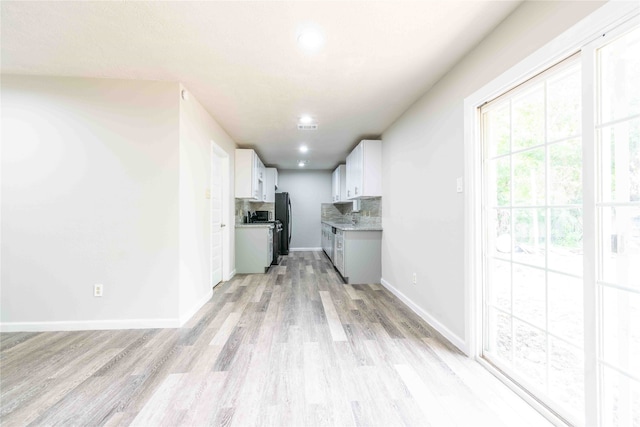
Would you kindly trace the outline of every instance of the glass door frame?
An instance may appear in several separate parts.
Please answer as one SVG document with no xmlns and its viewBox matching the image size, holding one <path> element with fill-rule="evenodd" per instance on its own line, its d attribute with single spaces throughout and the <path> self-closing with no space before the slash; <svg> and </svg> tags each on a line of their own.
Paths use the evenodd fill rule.
<svg viewBox="0 0 640 427">
<path fill-rule="evenodd" d="M 482 147 L 479 143 L 481 134 L 479 107 L 494 99 L 548 68 L 578 52 L 582 53 L 582 78 L 584 82 L 595 82 L 595 50 L 609 41 L 615 35 L 627 31 L 632 24 L 628 22 L 640 16 L 640 4 L 609 2 L 549 43 L 465 99 L 464 103 L 465 133 L 465 178 L 467 182 L 465 198 L 465 310 L 466 318 L 465 353 L 476 360 L 553 423 L 564 422 L 561 417 L 529 392 L 518 385 L 482 357 L 483 333 L 483 233 L 482 214 L 483 210 Z M 585 418 L 588 425 L 601 421 L 598 411 L 599 393 L 598 387 L 597 348 L 600 328 L 597 321 L 596 260 L 597 237 L 596 204 L 596 177 L 595 110 L 583 107 L 583 166 L 589 164 L 590 173 L 583 173 L 583 217 L 585 234 L 583 240 L 584 263 L 583 268 L 584 291 L 585 405 Z M 594 100 L 596 94 L 594 85 L 583 84 L 583 105 Z"/>
</svg>

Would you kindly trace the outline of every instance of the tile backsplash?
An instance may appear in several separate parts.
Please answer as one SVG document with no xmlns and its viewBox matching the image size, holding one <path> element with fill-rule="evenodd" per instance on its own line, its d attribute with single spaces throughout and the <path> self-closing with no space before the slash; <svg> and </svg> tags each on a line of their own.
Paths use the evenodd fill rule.
<svg viewBox="0 0 640 427">
<path fill-rule="evenodd" d="M 321 220 L 325 221 L 351 223 L 355 217 L 357 223 L 371 225 L 377 225 L 381 224 L 381 198 L 361 199 L 360 212 L 353 212 L 353 203 L 341 203 L 337 204 L 329 203 L 325 203 L 321 204 Z"/>
<path fill-rule="evenodd" d="M 275 203 L 256 202 L 252 202 L 248 200 L 240 199 L 235 199 L 235 223 L 243 223 L 243 217 L 246 216 L 247 211 L 253 212 L 257 210 L 265 210 L 271 212 L 271 217 L 274 218 L 275 216 Z"/>
</svg>

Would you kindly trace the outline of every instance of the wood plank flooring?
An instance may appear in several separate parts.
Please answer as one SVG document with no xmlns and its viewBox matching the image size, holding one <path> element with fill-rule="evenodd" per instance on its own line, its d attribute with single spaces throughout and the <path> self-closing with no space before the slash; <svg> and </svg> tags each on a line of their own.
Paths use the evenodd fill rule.
<svg viewBox="0 0 640 427">
<path fill-rule="evenodd" d="M 549 425 L 542 417 L 476 363 L 456 351 L 415 314 L 379 284 L 344 285 L 323 252 L 294 252 L 266 274 L 239 275 L 215 288 L 212 298 L 184 327 L 177 329 L 28 333 L 0 333 L 0 425 L 5 426 L 40 425 L 117 426 L 331 426 L 528 426 Z"/>
</svg>

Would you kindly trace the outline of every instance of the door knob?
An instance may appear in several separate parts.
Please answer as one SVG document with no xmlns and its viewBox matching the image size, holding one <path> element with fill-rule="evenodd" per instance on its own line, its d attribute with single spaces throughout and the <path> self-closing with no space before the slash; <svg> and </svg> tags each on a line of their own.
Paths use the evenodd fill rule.
<svg viewBox="0 0 640 427">
<path fill-rule="evenodd" d="M 220 227 L 222 228 L 226 227 L 226 224 L 221 224 Z"/>
</svg>

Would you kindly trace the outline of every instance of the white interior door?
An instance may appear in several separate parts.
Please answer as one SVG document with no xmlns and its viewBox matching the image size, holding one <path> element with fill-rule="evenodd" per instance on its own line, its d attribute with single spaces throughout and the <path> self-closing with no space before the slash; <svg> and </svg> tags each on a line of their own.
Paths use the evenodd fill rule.
<svg viewBox="0 0 640 427">
<path fill-rule="evenodd" d="M 223 235 L 222 231 L 225 226 L 222 221 L 223 203 L 222 195 L 223 169 L 223 159 L 213 148 L 213 143 L 212 141 L 211 156 L 211 264 L 211 282 L 213 287 L 222 281 L 222 275 Z"/>
</svg>

